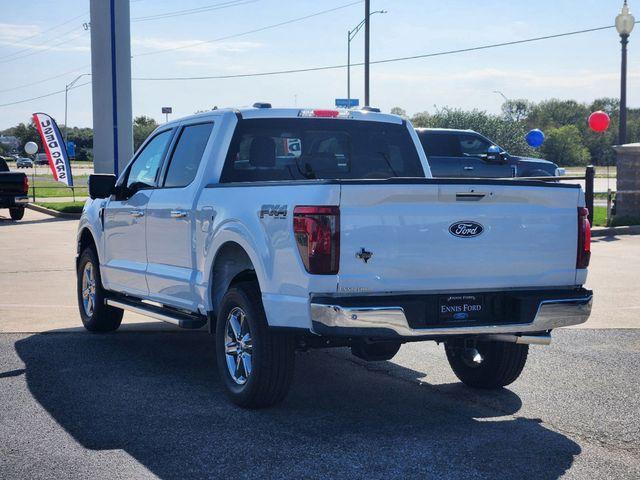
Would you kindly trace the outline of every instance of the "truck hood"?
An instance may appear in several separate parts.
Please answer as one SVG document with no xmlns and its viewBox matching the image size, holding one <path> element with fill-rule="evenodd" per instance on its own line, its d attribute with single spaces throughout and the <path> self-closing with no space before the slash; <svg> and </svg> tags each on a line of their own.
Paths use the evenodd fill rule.
<svg viewBox="0 0 640 480">
<path fill-rule="evenodd" d="M 530 157 L 514 156 L 512 154 L 512 158 L 518 162 L 535 163 L 542 165 L 552 165 L 556 166 L 557 165 L 553 162 L 543 159 Z"/>
</svg>

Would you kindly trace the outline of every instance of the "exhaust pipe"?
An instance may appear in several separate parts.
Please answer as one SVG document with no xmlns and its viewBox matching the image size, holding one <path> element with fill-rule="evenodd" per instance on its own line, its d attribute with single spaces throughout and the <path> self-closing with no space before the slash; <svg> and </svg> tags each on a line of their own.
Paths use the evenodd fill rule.
<svg viewBox="0 0 640 480">
<path fill-rule="evenodd" d="M 550 345 L 551 341 L 551 335 L 548 333 L 540 335 L 522 335 L 500 334 L 494 334 L 488 335 L 481 337 L 485 340 L 503 342 L 521 344 Z"/>
</svg>

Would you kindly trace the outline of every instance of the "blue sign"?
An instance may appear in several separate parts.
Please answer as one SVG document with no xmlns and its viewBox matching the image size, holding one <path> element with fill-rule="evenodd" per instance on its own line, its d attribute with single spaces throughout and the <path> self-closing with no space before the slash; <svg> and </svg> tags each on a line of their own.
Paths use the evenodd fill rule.
<svg viewBox="0 0 640 480">
<path fill-rule="evenodd" d="M 355 99 L 353 98 L 349 99 L 345 98 L 336 98 L 335 101 L 335 106 L 339 108 L 350 108 L 359 106 L 359 99 Z"/>
<path fill-rule="evenodd" d="M 76 146 L 74 142 L 72 141 L 68 141 L 66 142 L 67 150 L 67 154 L 69 158 L 75 158 L 76 154 Z"/>
</svg>

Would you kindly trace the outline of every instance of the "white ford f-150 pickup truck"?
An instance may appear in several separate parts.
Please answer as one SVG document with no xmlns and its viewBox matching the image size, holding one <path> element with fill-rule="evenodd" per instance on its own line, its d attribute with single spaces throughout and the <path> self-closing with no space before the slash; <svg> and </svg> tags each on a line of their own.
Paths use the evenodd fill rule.
<svg viewBox="0 0 640 480">
<path fill-rule="evenodd" d="M 265 407 L 283 399 L 291 383 L 296 349 L 350 347 L 354 355 L 369 361 L 391 359 L 404 342 L 431 340 L 444 343 L 447 359 L 461 382 L 476 388 L 499 388 L 516 380 L 525 365 L 529 344 L 549 344 L 552 329 L 586 322 L 591 310 L 592 292 L 584 289 L 590 254 L 590 227 L 580 186 L 513 179 L 434 179 L 414 128 L 405 120 L 369 109 L 355 111 L 276 109 L 265 103 L 244 110 L 220 109 L 161 125 L 146 141 L 117 180 L 113 175 L 91 175 L 89 182 L 90 195 L 79 223 L 77 268 L 79 309 L 85 328 L 96 333 L 118 329 L 125 309 L 189 328 L 209 327 L 215 338 L 218 372 L 232 401 L 244 407 Z"/>
</svg>

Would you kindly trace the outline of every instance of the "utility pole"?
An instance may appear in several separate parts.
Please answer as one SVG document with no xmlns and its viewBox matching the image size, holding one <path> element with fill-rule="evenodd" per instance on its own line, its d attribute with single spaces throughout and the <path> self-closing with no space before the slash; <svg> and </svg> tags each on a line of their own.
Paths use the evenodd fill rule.
<svg viewBox="0 0 640 480">
<path fill-rule="evenodd" d="M 370 0 L 365 0 L 365 69 L 364 102 L 365 106 L 370 106 Z"/>
</svg>

